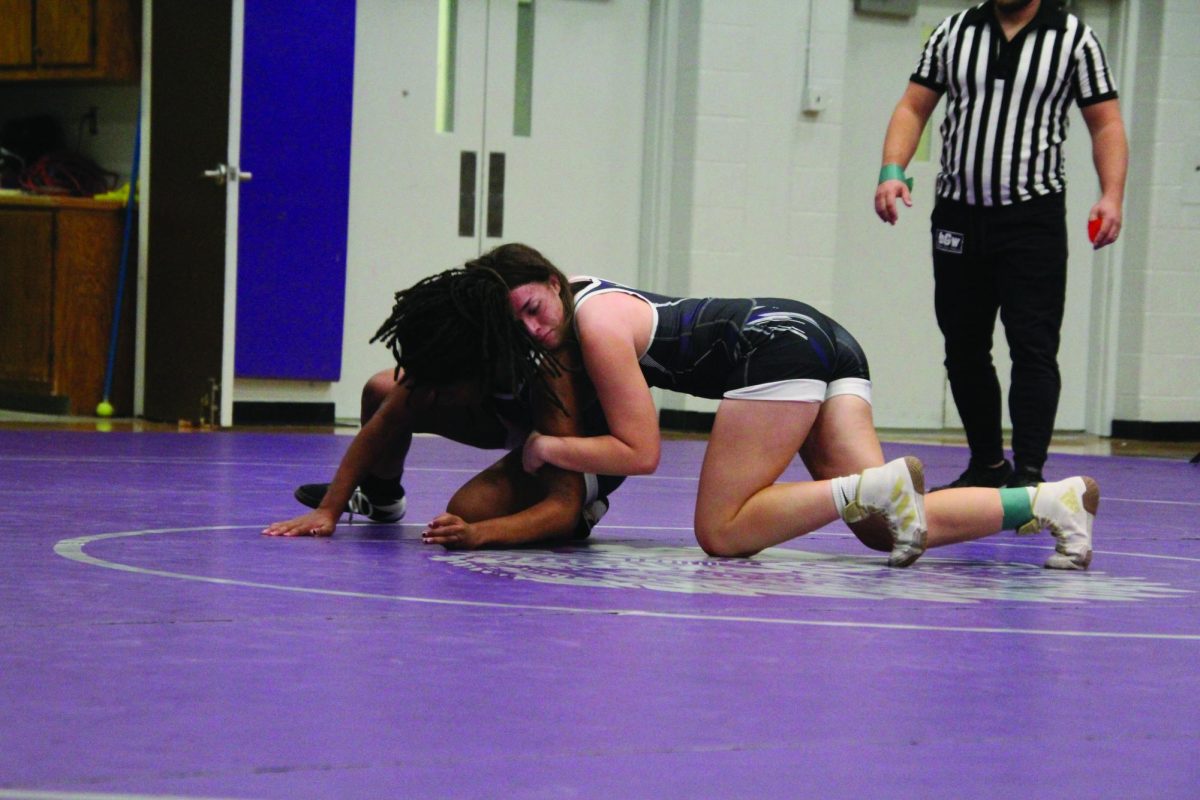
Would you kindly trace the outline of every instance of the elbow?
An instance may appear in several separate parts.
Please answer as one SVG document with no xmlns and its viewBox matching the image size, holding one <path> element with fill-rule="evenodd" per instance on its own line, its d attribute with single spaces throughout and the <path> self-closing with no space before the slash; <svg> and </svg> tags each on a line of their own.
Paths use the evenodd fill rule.
<svg viewBox="0 0 1200 800">
<path fill-rule="evenodd" d="M 631 467 L 628 474 L 633 475 L 645 475 L 654 473 L 657 469 L 659 465 L 661 454 L 661 448 L 657 446 L 645 450 L 634 452 Z"/>
</svg>

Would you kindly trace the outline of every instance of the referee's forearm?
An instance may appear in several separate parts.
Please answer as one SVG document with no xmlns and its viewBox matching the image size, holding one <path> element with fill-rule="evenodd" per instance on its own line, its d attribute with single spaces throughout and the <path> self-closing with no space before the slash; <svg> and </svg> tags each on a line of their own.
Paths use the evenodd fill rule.
<svg viewBox="0 0 1200 800">
<path fill-rule="evenodd" d="M 909 109 L 901 105 L 896 108 L 889 123 L 884 141 L 881 165 L 894 164 L 906 167 L 914 154 L 926 121 L 920 118 Z"/>
<path fill-rule="evenodd" d="M 1128 143 L 1118 101 L 1114 99 L 1080 108 L 1092 140 L 1093 160 L 1103 196 L 1119 205 L 1123 201 L 1128 161 Z"/>
<path fill-rule="evenodd" d="M 1119 205 L 1123 203 L 1128 164 L 1128 146 L 1123 125 L 1119 119 L 1093 132 L 1093 157 L 1102 195 L 1110 199 Z"/>
</svg>

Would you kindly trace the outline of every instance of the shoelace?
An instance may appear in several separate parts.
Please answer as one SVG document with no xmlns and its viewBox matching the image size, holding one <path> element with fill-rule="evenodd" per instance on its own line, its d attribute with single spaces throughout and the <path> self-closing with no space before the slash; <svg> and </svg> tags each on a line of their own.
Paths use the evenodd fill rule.
<svg viewBox="0 0 1200 800">
<path fill-rule="evenodd" d="M 374 506 L 360 489 L 356 489 L 352 495 L 348 503 L 348 524 L 353 525 L 354 521 L 354 514 L 356 513 L 369 519 L 374 512 Z"/>
</svg>

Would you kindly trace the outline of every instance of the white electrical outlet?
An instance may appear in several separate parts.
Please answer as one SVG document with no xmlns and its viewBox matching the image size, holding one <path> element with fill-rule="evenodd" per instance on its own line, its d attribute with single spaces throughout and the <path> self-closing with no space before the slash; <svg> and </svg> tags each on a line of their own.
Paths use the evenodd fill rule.
<svg viewBox="0 0 1200 800">
<path fill-rule="evenodd" d="M 806 86 L 803 91 L 802 96 L 802 111 L 809 113 L 815 113 L 827 109 L 830 101 L 830 94 L 828 89 L 815 86 Z"/>
</svg>

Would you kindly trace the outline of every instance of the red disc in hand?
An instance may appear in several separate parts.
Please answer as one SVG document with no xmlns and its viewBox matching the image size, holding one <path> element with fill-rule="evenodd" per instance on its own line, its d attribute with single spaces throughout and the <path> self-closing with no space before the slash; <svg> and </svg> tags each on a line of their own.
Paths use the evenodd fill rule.
<svg viewBox="0 0 1200 800">
<path fill-rule="evenodd" d="M 1102 223 L 1102 219 L 1098 218 L 1088 220 L 1088 237 L 1091 242 L 1095 242 L 1097 236 L 1100 230 Z"/>
</svg>

